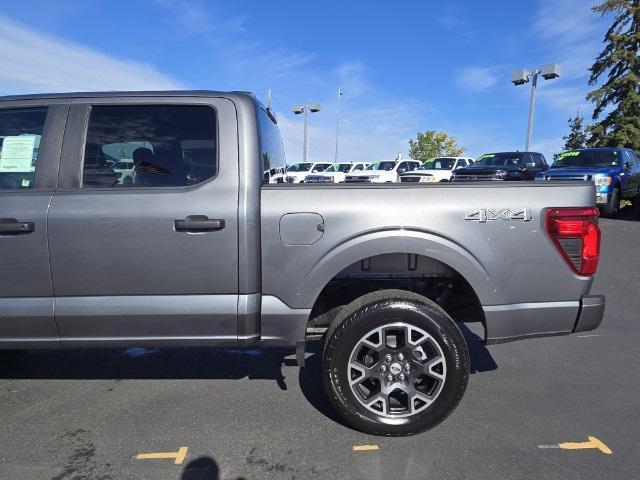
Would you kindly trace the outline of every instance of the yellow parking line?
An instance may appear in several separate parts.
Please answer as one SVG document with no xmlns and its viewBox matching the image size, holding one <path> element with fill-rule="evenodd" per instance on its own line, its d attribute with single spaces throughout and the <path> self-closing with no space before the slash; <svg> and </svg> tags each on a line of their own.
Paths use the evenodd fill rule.
<svg viewBox="0 0 640 480">
<path fill-rule="evenodd" d="M 588 436 L 588 442 L 570 442 L 562 443 L 558 444 L 559 448 L 564 449 L 574 450 L 579 449 L 596 449 L 600 450 L 603 454 L 612 454 L 611 449 L 600 440 L 597 438 L 592 436 Z"/>
<path fill-rule="evenodd" d="M 143 453 L 136 455 L 136 459 L 140 460 L 149 459 L 174 459 L 174 463 L 177 465 L 181 465 L 184 461 L 187 455 L 188 451 L 188 447 L 180 447 L 177 452 L 151 453 Z"/>
<path fill-rule="evenodd" d="M 380 449 L 378 445 L 356 445 L 354 446 L 353 447 L 353 451 L 371 451 L 378 450 Z"/>
</svg>

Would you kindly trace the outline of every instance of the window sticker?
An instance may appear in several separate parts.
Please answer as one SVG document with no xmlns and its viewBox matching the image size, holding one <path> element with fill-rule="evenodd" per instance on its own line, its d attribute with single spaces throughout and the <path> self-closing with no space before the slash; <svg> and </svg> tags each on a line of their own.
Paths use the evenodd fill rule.
<svg viewBox="0 0 640 480">
<path fill-rule="evenodd" d="M 30 186 L 31 182 L 29 179 L 22 179 L 21 186 L 24 188 L 26 188 Z"/>
<path fill-rule="evenodd" d="M 481 160 L 487 158 L 491 158 L 495 157 L 495 154 L 484 154 L 479 157 L 478 156 L 478 160 Z"/>
<path fill-rule="evenodd" d="M 0 172 L 32 172 L 35 170 L 32 165 L 33 156 L 36 139 L 36 135 L 21 135 L 19 136 L 11 136 L 5 137 L 2 143 L 2 149 L 0 152 Z"/>
</svg>

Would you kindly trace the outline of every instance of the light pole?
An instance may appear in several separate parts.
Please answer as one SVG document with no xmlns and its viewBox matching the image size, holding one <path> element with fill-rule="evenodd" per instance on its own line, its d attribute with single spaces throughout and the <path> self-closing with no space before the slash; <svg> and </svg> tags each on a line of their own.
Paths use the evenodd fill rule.
<svg viewBox="0 0 640 480">
<path fill-rule="evenodd" d="M 554 79 L 560 76 L 561 70 L 560 65 L 556 63 L 546 64 L 532 71 L 524 70 L 520 70 L 512 72 L 511 81 L 515 86 L 523 85 L 531 80 L 531 90 L 529 107 L 528 122 L 526 140 L 525 151 L 529 151 L 531 141 L 535 104 L 535 97 L 536 93 L 538 76 L 541 75 L 546 80 Z"/>
<path fill-rule="evenodd" d="M 307 162 L 308 152 L 308 112 L 314 113 L 320 111 L 320 103 L 312 103 L 310 104 L 298 104 L 294 105 L 292 109 L 293 113 L 297 115 L 304 113 L 304 134 L 303 157 L 303 162 Z"/>
<path fill-rule="evenodd" d="M 339 86 L 337 93 L 337 103 L 336 126 L 336 141 L 335 150 L 334 163 L 338 162 L 339 135 L 340 119 L 340 111 L 342 92 L 341 88 Z"/>
</svg>

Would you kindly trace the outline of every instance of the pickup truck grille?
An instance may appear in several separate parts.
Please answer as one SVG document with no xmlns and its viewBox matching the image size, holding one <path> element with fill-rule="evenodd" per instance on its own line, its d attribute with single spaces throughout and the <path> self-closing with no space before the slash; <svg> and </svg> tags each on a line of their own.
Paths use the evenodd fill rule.
<svg viewBox="0 0 640 480">
<path fill-rule="evenodd" d="M 402 183 L 406 183 L 411 182 L 413 183 L 421 181 L 419 176 L 401 176 L 400 178 L 400 182 Z"/>
<path fill-rule="evenodd" d="M 331 183 L 332 181 L 331 177 L 325 176 L 307 176 L 305 180 L 305 183 Z"/>
<path fill-rule="evenodd" d="M 453 176 L 453 181 L 482 181 L 499 180 L 503 180 L 496 177 L 492 174 L 472 174 L 474 175 L 466 174 L 457 174 Z"/>
<path fill-rule="evenodd" d="M 370 179 L 371 180 L 369 176 L 346 176 L 345 182 L 350 183 L 363 183 L 370 182 Z"/>
<path fill-rule="evenodd" d="M 593 175 L 585 175 L 545 175 L 544 178 L 545 181 L 590 181 L 593 179 Z"/>
</svg>

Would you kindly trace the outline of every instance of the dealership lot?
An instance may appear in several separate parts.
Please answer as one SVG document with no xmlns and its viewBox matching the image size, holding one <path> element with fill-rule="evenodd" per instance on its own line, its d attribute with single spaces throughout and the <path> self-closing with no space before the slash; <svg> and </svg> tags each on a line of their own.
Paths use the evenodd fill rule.
<svg viewBox="0 0 640 480">
<path fill-rule="evenodd" d="M 390 478 L 556 478 L 571 479 L 634 478 L 640 470 L 640 348 L 640 291 L 640 225 L 626 208 L 620 220 L 602 220 L 603 248 L 599 271 L 592 292 L 607 294 L 607 308 L 604 323 L 597 331 L 576 335 L 533 340 L 483 347 L 472 332 L 466 332 L 471 344 L 473 373 L 463 402 L 448 420 L 434 430 L 415 437 L 390 439 L 364 435 L 340 424 L 327 405 L 318 376 L 318 355 L 312 353 L 304 370 L 294 365 L 294 356 L 284 351 L 225 351 L 202 349 L 3 352 L 0 359 L 0 479 L 182 479 L 341 478 L 385 479 Z M 611 455 L 594 448 L 569 449 L 556 447 L 565 442 L 586 442 L 593 435 L 611 449 Z M 141 454 L 157 454 L 168 458 L 135 458 Z"/>
</svg>

